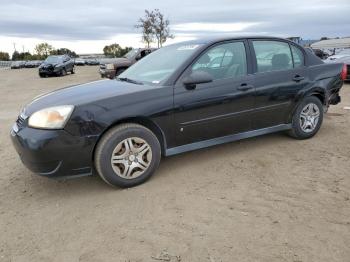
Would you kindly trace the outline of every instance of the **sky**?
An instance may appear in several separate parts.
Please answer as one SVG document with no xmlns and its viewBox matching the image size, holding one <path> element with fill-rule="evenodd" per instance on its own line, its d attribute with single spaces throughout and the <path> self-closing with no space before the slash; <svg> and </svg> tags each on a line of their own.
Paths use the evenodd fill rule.
<svg viewBox="0 0 350 262">
<path fill-rule="evenodd" d="M 166 44 L 202 37 L 218 35 L 265 35 L 282 37 L 295 36 L 300 36 L 304 39 L 318 39 L 323 36 L 332 37 L 343 37 L 350 36 L 350 0 L 254 0 L 186 0 L 149 0 L 145 1 L 128 0 L 124 1 L 112 0 L 62 0 L 56 1 L 44 0 L 0 0 L 0 51 L 12 53 L 14 49 L 14 43 L 17 50 L 33 52 L 36 44 L 43 42 L 47 42 L 56 48 L 68 48 L 80 54 L 89 53 L 101 53 L 104 46 L 108 44 L 118 43 L 122 46 L 142 47 L 141 34 L 135 26 L 139 17 L 143 16 L 145 9 L 151 10 L 157 8 L 170 20 L 171 33 L 175 35 L 174 39 L 169 40 Z"/>
</svg>

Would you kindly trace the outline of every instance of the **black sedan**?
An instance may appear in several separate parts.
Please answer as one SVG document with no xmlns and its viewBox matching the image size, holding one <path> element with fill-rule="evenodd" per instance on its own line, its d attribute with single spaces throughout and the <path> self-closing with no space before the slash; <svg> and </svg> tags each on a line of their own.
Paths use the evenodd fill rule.
<svg viewBox="0 0 350 262">
<path fill-rule="evenodd" d="M 321 127 L 324 111 L 329 105 L 340 103 L 339 91 L 346 76 L 346 68 L 341 64 L 325 64 L 317 57 L 296 44 L 287 40 L 276 38 L 244 38 L 206 39 L 176 44 L 159 49 L 132 66 L 114 80 L 103 80 L 58 90 L 35 99 L 23 109 L 13 127 L 11 133 L 12 141 L 23 163 L 32 171 L 47 177 L 60 177 L 89 175 L 96 172 L 108 184 L 123 187 L 135 186 L 147 180 L 155 172 L 162 156 L 167 156 L 237 140 L 286 130 L 293 138 L 306 139 L 315 135 Z"/>
<path fill-rule="evenodd" d="M 41 77 L 54 76 L 65 76 L 69 72 L 74 75 L 75 71 L 74 64 L 74 60 L 72 59 L 67 55 L 51 55 L 53 56 L 48 56 L 46 60 L 39 66 L 39 76 Z"/>
</svg>

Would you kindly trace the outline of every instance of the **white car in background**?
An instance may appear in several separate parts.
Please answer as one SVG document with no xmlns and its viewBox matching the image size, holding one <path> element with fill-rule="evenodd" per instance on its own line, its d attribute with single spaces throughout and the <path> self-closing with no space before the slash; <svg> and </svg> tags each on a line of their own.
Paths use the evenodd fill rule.
<svg viewBox="0 0 350 262">
<path fill-rule="evenodd" d="M 324 61 L 326 62 L 339 61 L 339 59 L 342 59 L 348 57 L 350 58 L 350 48 L 348 49 L 344 49 L 338 53 L 329 57 Z"/>
<path fill-rule="evenodd" d="M 343 63 L 347 65 L 347 73 L 346 80 L 349 81 L 350 81 L 350 49 L 344 49 L 338 53 L 327 58 L 324 62 L 329 63 Z"/>
</svg>

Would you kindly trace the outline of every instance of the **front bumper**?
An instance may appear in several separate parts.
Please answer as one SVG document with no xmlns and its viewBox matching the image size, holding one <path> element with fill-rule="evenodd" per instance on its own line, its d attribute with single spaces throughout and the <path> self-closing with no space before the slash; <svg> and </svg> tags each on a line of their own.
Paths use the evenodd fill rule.
<svg viewBox="0 0 350 262">
<path fill-rule="evenodd" d="M 93 149 L 97 140 L 97 136 L 83 137 L 74 136 L 64 130 L 48 130 L 36 129 L 28 127 L 21 127 L 17 121 L 11 131 L 11 137 L 13 144 L 23 163 L 27 168 L 33 172 L 43 176 L 56 178 L 65 177 L 91 175 L 93 170 L 93 165 L 92 161 L 93 157 Z"/>
<path fill-rule="evenodd" d="M 116 74 L 115 70 L 107 69 L 99 69 L 99 70 L 101 77 L 109 78 L 111 79 L 115 78 Z"/>
<path fill-rule="evenodd" d="M 53 68 L 39 68 L 39 74 L 52 75 L 58 75 L 60 72 L 61 68 L 55 67 Z"/>
</svg>

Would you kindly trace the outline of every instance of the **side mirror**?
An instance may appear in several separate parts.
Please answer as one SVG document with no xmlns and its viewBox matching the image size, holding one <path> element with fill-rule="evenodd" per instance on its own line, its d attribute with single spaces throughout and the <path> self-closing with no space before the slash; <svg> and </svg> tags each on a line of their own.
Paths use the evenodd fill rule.
<svg viewBox="0 0 350 262">
<path fill-rule="evenodd" d="M 183 79 L 183 84 L 185 85 L 186 89 L 191 90 L 195 89 L 197 84 L 200 84 L 209 83 L 213 81 L 213 77 L 208 73 L 204 71 L 194 71 L 188 76 Z"/>
</svg>

